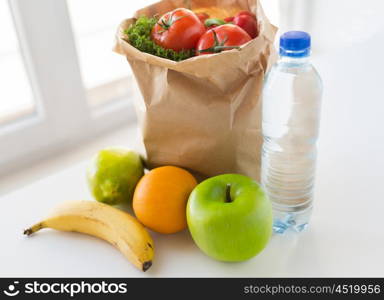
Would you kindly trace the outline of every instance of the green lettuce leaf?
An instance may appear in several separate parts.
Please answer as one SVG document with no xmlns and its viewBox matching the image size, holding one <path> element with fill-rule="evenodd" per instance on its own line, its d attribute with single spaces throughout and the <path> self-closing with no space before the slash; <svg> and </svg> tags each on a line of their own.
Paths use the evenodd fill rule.
<svg viewBox="0 0 384 300">
<path fill-rule="evenodd" d="M 137 19 L 137 21 L 128 28 L 125 32 L 128 37 L 128 42 L 134 47 L 141 51 L 164 58 L 169 59 L 175 61 L 179 61 L 187 59 L 195 55 L 195 51 L 193 49 L 189 50 L 184 50 L 177 52 L 171 49 L 166 49 L 161 47 L 153 42 L 151 38 L 151 30 L 158 20 L 155 18 L 149 18 L 145 16 L 142 16 Z"/>
</svg>

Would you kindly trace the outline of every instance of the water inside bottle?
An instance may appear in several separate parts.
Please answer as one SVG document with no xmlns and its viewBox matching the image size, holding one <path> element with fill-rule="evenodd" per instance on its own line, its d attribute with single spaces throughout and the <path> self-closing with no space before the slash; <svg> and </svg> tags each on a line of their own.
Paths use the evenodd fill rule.
<svg viewBox="0 0 384 300">
<path fill-rule="evenodd" d="M 266 79 L 263 92 L 263 119 L 262 124 L 264 141 L 262 151 L 262 166 L 261 181 L 272 203 L 274 211 L 274 232 L 283 233 L 286 229 L 291 228 L 299 232 L 307 227 L 312 208 L 316 161 L 316 147 L 320 117 L 321 92 L 322 88 L 320 78 L 307 57 L 302 58 L 282 57 L 280 61 L 273 67 Z"/>
</svg>

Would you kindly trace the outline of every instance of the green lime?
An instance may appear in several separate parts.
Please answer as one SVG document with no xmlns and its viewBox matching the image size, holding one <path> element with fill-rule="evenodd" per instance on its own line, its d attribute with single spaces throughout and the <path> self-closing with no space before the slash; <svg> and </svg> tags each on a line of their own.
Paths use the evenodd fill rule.
<svg viewBox="0 0 384 300">
<path fill-rule="evenodd" d="M 87 177 L 90 190 L 97 201 L 112 205 L 122 204 L 131 202 L 132 200 L 134 190 L 139 180 L 144 174 L 144 169 L 142 160 L 139 154 L 131 150 L 122 148 L 106 148 L 97 153 L 87 171 Z"/>
</svg>

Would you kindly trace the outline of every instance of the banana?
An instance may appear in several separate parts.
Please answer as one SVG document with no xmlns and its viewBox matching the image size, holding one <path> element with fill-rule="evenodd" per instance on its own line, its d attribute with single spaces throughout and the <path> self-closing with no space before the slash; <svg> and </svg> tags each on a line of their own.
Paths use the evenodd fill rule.
<svg viewBox="0 0 384 300">
<path fill-rule="evenodd" d="M 151 267 L 154 254 L 153 240 L 145 228 L 134 217 L 123 211 L 102 203 L 90 201 L 69 201 L 57 206 L 49 217 L 42 221 L 25 230 L 24 234 L 28 236 L 44 228 L 50 228 L 62 231 L 70 231 L 82 233 L 98 237 L 109 242 L 121 251 L 129 261 L 131 261 L 139 270 L 146 271 Z"/>
</svg>

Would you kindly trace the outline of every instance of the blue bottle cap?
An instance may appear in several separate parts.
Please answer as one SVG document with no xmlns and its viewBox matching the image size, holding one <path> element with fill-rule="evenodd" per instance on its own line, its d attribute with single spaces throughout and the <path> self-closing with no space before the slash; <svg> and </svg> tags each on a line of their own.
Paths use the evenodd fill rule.
<svg viewBox="0 0 384 300">
<path fill-rule="evenodd" d="M 301 31 L 289 31 L 280 36 L 280 56 L 297 57 L 304 57 L 309 56 L 310 52 L 311 44 L 311 38 L 309 34 L 305 32 Z"/>
</svg>

